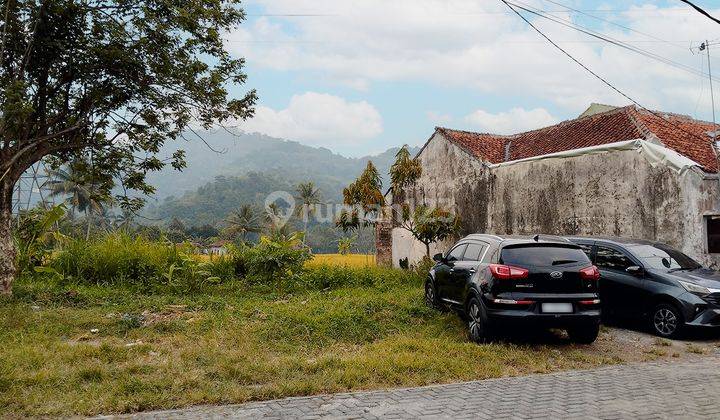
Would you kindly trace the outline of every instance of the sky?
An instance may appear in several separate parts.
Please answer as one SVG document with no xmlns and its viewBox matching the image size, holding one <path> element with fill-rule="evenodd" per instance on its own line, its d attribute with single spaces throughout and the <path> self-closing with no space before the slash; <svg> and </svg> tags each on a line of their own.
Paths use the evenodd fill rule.
<svg viewBox="0 0 720 420">
<path fill-rule="evenodd" d="M 239 97 L 249 88 L 258 89 L 259 99 L 254 119 L 239 123 L 239 128 L 329 149 L 347 156 L 374 154 L 403 144 L 421 145 L 432 135 L 435 126 L 502 134 L 522 132 L 577 117 L 592 102 L 623 106 L 632 102 L 607 86 L 550 44 L 499 0 L 247 0 L 244 5 L 248 20 L 226 36 L 226 44 L 234 56 L 247 59 L 248 83 L 230 88 Z M 710 40 L 710 68 L 717 73 L 714 92 L 720 108 L 720 26 L 678 0 L 656 1 L 532 0 L 508 0 L 528 9 L 550 13 L 559 23 L 520 10 L 529 21 L 578 60 L 644 107 L 712 120 L 707 54 L 698 48 L 703 41 Z M 569 28 L 562 23 L 577 25 L 640 50 L 644 55 Z M 696 4 L 720 18 L 720 0 L 696 0 Z"/>
</svg>

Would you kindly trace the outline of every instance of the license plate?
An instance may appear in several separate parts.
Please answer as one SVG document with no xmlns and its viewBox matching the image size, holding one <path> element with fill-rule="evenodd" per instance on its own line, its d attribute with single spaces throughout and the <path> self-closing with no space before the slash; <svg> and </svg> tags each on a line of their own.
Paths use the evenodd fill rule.
<svg viewBox="0 0 720 420">
<path fill-rule="evenodd" d="M 571 303 L 542 303 L 541 307 L 542 313 L 573 313 L 573 307 Z"/>
</svg>

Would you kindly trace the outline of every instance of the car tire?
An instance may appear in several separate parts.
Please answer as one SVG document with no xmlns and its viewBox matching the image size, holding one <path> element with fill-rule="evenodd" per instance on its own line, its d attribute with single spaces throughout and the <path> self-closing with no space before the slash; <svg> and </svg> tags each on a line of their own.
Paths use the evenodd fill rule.
<svg viewBox="0 0 720 420">
<path fill-rule="evenodd" d="M 436 310 L 444 312 L 446 309 L 444 305 L 440 301 L 437 295 L 434 283 L 431 278 L 427 278 L 425 284 L 425 301 L 426 305 Z"/>
<path fill-rule="evenodd" d="M 570 340 L 576 343 L 583 344 L 592 344 L 597 338 L 599 334 L 600 327 L 600 323 L 595 323 L 586 325 L 569 328 L 567 331 Z"/>
<path fill-rule="evenodd" d="M 466 314 L 468 326 L 468 331 L 471 341 L 480 344 L 487 343 L 492 340 L 492 334 L 486 311 L 484 306 L 480 300 L 476 297 L 472 297 L 469 301 L 467 307 Z"/>
<path fill-rule="evenodd" d="M 681 312 L 673 305 L 665 303 L 661 303 L 652 310 L 649 321 L 650 327 L 654 334 L 664 338 L 674 338 L 678 336 L 684 324 L 684 319 Z"/>
</svg>

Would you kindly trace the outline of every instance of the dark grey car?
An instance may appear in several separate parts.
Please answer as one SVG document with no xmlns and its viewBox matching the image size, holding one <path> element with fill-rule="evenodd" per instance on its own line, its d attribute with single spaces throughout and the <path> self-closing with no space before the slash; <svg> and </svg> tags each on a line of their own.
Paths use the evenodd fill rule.
<svg viewBox="0 0 720 420">
<path fill-rule="evenodd" d="M 651 241 L 619 238 L 570 237 L 571 241 L 581 246 L 601 272 L 600 295 L 604 315 L 645 320 L 654 333 L 663 337 L 676 337 L 686 326 L 709 327 L 720 327 L 720 273 L 706 268 L 681 252 L 665 244 Z"/>
</svg>

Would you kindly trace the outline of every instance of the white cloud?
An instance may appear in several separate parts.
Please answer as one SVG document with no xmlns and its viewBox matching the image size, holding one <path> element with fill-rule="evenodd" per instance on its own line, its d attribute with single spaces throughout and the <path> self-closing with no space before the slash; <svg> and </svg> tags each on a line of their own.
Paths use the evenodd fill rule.
<svg viewBox="0 0 720 420">
<path fill-rule="evenodd" d="M 527 110 L 520 108 L 514 108 L 506 112 L 501 112 L 493 114 L 483 110 L 478 110 L 465 117 L 466 122 L 481 131 L 496 134 L 512 134 L 531 130 L 555 124 L 559 121 L 554 117 L 544 108 L 538 108 Z"/>
<path fill-rule="evenodd" d="M 291 99 L 287 109 L 277 110 L 264 106 L 257 106 L 254 118 L 241 124 L 242 129 L 249 132 L 258 132 L 272 136 L 300 141 L 306 144 L 317 146 L 335 146 L 339 144 L 354 144 L 371 139 L 383 132 L 383 122 L 380 114 L 372 105 L 364 101 L 356 102 L 349 102 L 342 98 L 333 95 L 310 92 L 298 95 L 294 95 Z"/>
<path fill-rule="evenodd" d="M 325 79 L 359 89 L 367 89 L 376 81 L 424 81 L 438 85 L 468 88 L 484 93 L 531 97 L 551 102 L 567 110 L 581 109 L 590 102 L 627 103 L 625 99 L 591 76 L 550 45 L 499 2 L 462 0 L 252 0 L 270 14 L 304 13 L 328 15 L 302 18 L 261 18 L 229 35 L 229 46 L 235 53 L 246 57 L 258 66 L 280 70 L 310 71 Z M 680 112 L 692 112 L 701 87 L 699 77 L 589 37 L 554 23 L 535 18 L 533 22 L 576 57 L 643 104 Z M 689 52 L 690 41 L 719 37 L 720 27 L 685 6 L 667 8 L 648 5 L 628 9 L 625 13 L 601 15 L 658 38 L 670 40 L 674 45 L 603 23 L 599 31 L 693 68 L 699 68 L 699 60 Z M 559 9 L 539 0 L 526 0 L 539 8 Z M 572 14 L 554 13 L 558 18 L 573 19 Z"/>
</svg>

